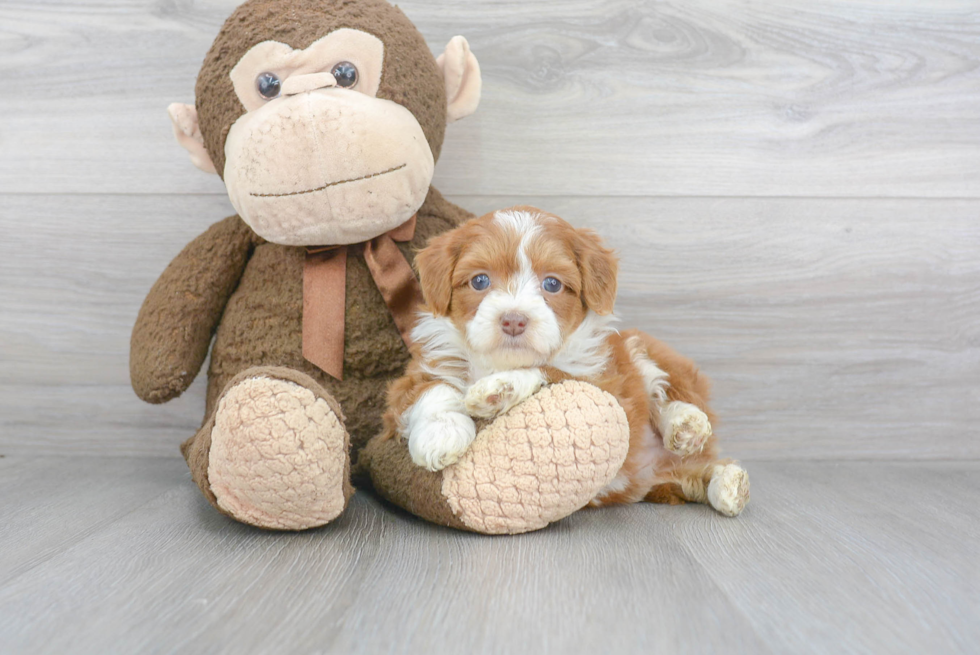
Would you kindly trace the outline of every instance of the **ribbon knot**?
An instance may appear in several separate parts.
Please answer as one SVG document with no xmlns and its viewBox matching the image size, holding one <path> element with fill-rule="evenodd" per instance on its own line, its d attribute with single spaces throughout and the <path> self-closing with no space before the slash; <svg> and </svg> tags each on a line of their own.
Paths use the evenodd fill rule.
<svg viewBox="0 0 980 655">
<path fill-rule="evenodd" d="M 350 245 L 308 247 L 304 267 L 303 290 L 303 357 L 340 381 L 343 375 L 347 256 Z M 414 323 L 414 309 L 422 300 L 421 289 L 409 263 L 398 248 L 395 242 L 408 242 L 415 236 L 416 215 L 389 232 L 362 243 L 365 262 L 383 298 L 406 345 L 411 345 L 410 333 Z"/>
</svg>

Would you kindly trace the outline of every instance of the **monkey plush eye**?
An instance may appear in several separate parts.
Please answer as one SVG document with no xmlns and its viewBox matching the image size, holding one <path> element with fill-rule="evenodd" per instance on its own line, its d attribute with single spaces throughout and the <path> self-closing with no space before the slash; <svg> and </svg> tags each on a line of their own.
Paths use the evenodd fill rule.
<svg viewBox="0 0 980 655">
<path fill-rule="evenodd" d="M 269 72 L 263 72 L 256 79 L 256 87 L 260 95 L 266 99 L 272 99 L 279 96 L 281 87 L 281 79 L 273 73 Z"/>
<path fill-rule="evenodd" d="M 358 77 L 358 71 L 352 63 L 344 61 L 335 65 L 331 71 L 340 87 L 347 88 L 353 87 L 357 83 Z"/>
<path fill-rule="evenodd" d="M 490 285 L 490 279 L 488 275 L 484 274 L 478 274 L 472 278 L 470 283 L 472 288 L 477 291 L 481 291 L 487 289 Z"/>
<path fill-rule="evenodd" d="M 542 284 L 542 288 L 547 292 L 551 293 L 555 293 L 559 292 L 562 288 L 562 284 L 557 278 L 553 277 L 548 277 L 543 280 Z"/>
</svg>

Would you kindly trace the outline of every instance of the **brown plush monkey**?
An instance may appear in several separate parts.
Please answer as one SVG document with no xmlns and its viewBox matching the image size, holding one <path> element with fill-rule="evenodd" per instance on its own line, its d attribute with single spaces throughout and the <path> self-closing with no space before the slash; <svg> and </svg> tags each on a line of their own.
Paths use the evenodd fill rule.
<svg viewBox="0 0 980 655">
<path fill-rule="evenodd" d="M 416 467 L 402 442 L 367 442 L 380 431 L 386 383 L 401 373 L 410 355 L 406 345 L 419 289 L 410 267 L 416 248 L 472 215 L 443 199 L 430 184 L 447 123 L 471 114 L 479 103 L 480 69 L 464 38 L 455 36 L 437 61 L 405 14 L 383 0 L 248 0 L 229 17 L 205 59 L 196 86 L 196 105 L 170 105 L 175 134 L 200 169 L 221 175 L 238 215 L 216 223 L 175 257 L 148 294 L 134 328 L 131 345 L 131 379 L 138 396 L 160 404 L 182 394 L 199 371 L 213 338 L 205 423 L 181 448 L 196 482 L 212 505 L 239 521 L 271 529 L 304 529 L 328 523 L 344 510 L 353 491 L 351 474 L 363 473 L 385 497 L 429 520 L 481 532 L 518 532 L 541 527 L 579 508 L 614 475 L 625 454 L 625 416 L 616 404 L 588 384 L 548 389 L 480 432 L 471 453 L 440 472 Z M 516 462 L 506 452 L 531 439 L 540 453 L 536 463 Z M 594 465 L 565 468 L 558 481 L 554 461 L 587 457 Z M 595 431 L 595 445 L 567 437 L 578 429 Z"/>
</svg>

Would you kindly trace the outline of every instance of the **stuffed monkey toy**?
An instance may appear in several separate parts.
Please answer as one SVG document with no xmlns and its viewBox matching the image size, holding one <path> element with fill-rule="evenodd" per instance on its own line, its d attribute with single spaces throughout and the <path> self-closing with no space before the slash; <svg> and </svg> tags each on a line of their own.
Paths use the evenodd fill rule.
<svg viewBox="0 0 980 655">
<path fill-rule="evenodd" d="M 180 447 L 195 481 L 212 506 L 238 521 L 268 529 L 301 530 L 327 524 L 344 511 L 353 492 L 352 480 L 371 485 L 385 498 L 430 521 L 483 533 L 516 533 L 540 528 L 584 506 L 617 472 L 629 446 L 625 415 L 612 397 L 589 385 L 571 382 L 547 388 L 481 430 L 467 453 L 430 471 L 414 463 L 403 441 L 371 439 L 380 433 L 387 384 L 402 373 L 409 358 L 408 340 L 420 294 L 411 263 L 428 239 L 472 217 L 430 186 L 447 123 L 471 114 L 479 103 L 480 69 L 464 38 L 455 36 L 437 60 L 406 15 L 383 0 L 247 0 L 226 21 L 204 61 L 196 86 L 196 105 L 170 105 L 175 135 L 198 168 L 221 176 L 237 215 L 220 221 L 190 243 L 168 266 L 144 300 L 133 331 L 130 360 L 132 385 L 142 400 L 161 404 L 185 392 L 211 350 L 205 418 L 199 431 Z"/>
</svg>

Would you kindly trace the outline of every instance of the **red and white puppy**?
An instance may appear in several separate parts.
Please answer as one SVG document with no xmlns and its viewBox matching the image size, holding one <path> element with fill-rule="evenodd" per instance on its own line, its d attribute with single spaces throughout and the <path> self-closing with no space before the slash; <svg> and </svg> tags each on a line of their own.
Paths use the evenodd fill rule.
<svg viewBox="0 0 980 655">
<path fill-rule="evenodd" d="M 388 437 L 406 437 L 413 461 L 431 470 L 439 470 L 458 460 L 476 436 L 473 417 L 490 418 L 522 402 L 546 384 L 572 378 L 588 381 L 615 396 L 626 412 L 630 428 L 628 457 L 615 479 L 591 501 L 592 506 L 643 501 L 662 503 L 702 502 L 731 517 L 739 513 L 749 498 L 748 474 L 734 462 L 718 459 L 708 400 L 709 383 L 693 363 L 654 338 L 635 330 L 619 332 L 612 327 L 618 262 L 592 231 L 574 228 L 563 219 L 530 207 L 518 207 L 485 215 L 433 239 L 415 258 L 426 303 L 413 333 L 414 356 L 406 375 L 391 386 L 385 422 Z"/>
</svg>

